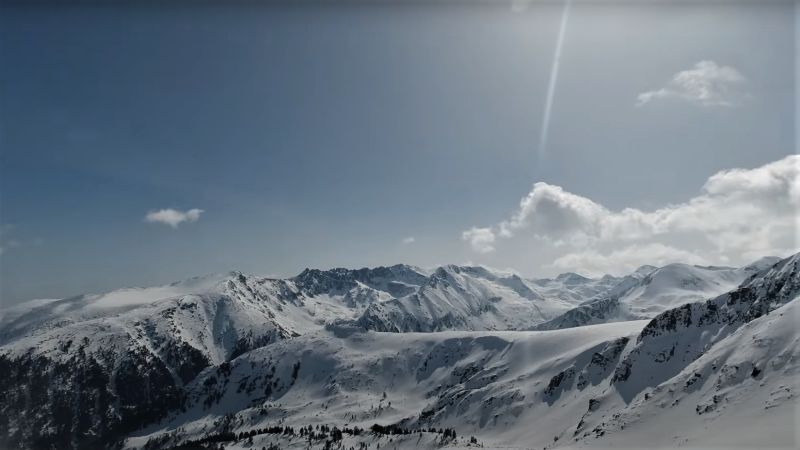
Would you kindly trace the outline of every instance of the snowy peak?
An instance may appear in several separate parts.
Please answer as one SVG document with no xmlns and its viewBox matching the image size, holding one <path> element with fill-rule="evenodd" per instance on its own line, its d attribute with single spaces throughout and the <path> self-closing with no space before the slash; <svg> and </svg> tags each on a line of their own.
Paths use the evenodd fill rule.
<svg viewBox="0 0 800 450">
<path fill-rule="evenodd" d="M 800 272 L 798 268 L 800 256 L 794 255 L 757 274 L 733 290 L 704 302 L 686 304 L 659 314 L 646 325 L 637 339 L 637 345 L 621 364 L 614 381 L 619 384 L 624 396 L 631 397 L 654 382 L 665 381 L 701 355 L 709 348 L 735 331 L 744 324 L 768 314 L 772 311 L 796 299 L 800 293 Z M 641 378 L 633 382 L 628 381 L 632 373 L 648 373 L 649 379 L 645 385 Z"/>
<path fill-rule="evenodd" d="M 554 279 L 568 286 L 573 286 L 586 283 L 592 281 L 592 280 L 588 278 L 572 272 L 567 272 L 559 275 Z"/>
<path fill-rule="evenodd" d="M 474 330 L 494 330 L 523 329 L 547 319 L 568 308 L 569 304 L 558 298 L 545 298 L 533 284 L 510 272 L 493 270 L 485 267 L 446 265 L 437 268 L 422 286 L 412 294 L 383 302 L 372 304 L 357 321 L 358 326 L 371 330 L 399 332 L 416 331 L 430 332 L 451 329 Z"/>
<path fill-rule="evenodd" d="M 160 302 L 172 300 L 189 295 L 204 295 L 223 292 L 228 281 L 242 276 L 241 272 L 229 272 L 195 277 L 166 285 L 147 288 L 126 288 L 101 294 L 90 294 L 43 302 L 28 302 L 6 309 L 0 310 L 0 344 L 34 331 L 43 327 L 55 327 L 124 313 Z"/>
<path fill-rule="evenodd" d="M 642 279 L 639 290 L 630 293 L 627 298 L 633 307 L 640 309 L 642 313 L 657 312 L 689 302 L 716 295 L 731 289 L 743 281 L 747 274 L 739 270 L 731 268 L 703 267 L 676 263 L 654 270 Z"/>
<path fill-rule="evenodd" d="M 633 273 L 617 280 L 615 285 L 564 314 L 536 327 L 541 330 L 567 328 L 592 324 L 651 318 L 662 312 L 680 305 L 713 297 L 735 288 L 752 274 L 752 268 L 706 267 L 675 263 L 659 268 L 643 266 Z"/>
<path fill-rule="evenodd" d="M 337 268 L 328 270 L 306 269 L 300 274 L 292 279 L 300 289 L 312 296 L 322 293 L 343 295 L 349 290 L 353 288 L 357 282 L 374 289 L 386 292 L 394 296 L 400 296 L 409 294 L 413 289 L 426 281 L 427 277 L 421 269 L 406 265 L 400 264 L 388 267 L 381 266 L 374 268 L 351 269 Z"/>
<path fill-rule="evenodd" d="M 769 268 L 782 261 L 782 258 L 774 256 L 765 256 L 741 268 L 746 271 L 753 272 L 760 272 Z"/>
<path fill-rule="evenodd" d="M 645 276 L 658 269 L 658 267 L 650 265 L 642 265 L 633 272 L 634 275 L 638 275 Z"/>
<path fill-rule="evenodd" d="M 797 298 L 800 293 L 800 259 L 797 255 L 778 262 L 740 269 L 670 265 L 653 271 L 570 283 L 571 275 L 549 280 L 526 280 L 514 274 L 481 267 L 443 266 L 428 274 L 405 266 L 353 270 L 307 271 L 289 280 L 264 279 L 235 272 L 153 288 L 35 303 L 2 314 L 6 341 L 0 347 L 0 393 L 0 446 L 19 447 L 79 441 L 82 448 L 104 448 L 124 437 L 127 448 L 166 448 L 224 437 L 227 447 L 258 448 L 274 442 L 289 446 L 307 441 L 270 433 L 246 444 L 247 436 L 278 423 L 298 428 L 325 424 L 366 428 L 376 423 L 415 431 L 412 441 L 395 434 L 392 444 L 405 448 L 448 446 L 472 447 L 473 441 L 419 435 L 419 429 L 454 428 L 461 435 L 475 434 L 490 447 L 532 446 L 548 448 L 601 442 L 612 447 L 618 437 L 655 436 L 653 444 L 668 447 L 684 443 L 671 439 L 687 430 L 708 437 L 713 420 L 737 417 L 739 404 L 773 421 L 790 415 L 798 391 Z M 667 308 L 648 321 L 630 321 L 637 305 L 676 293 L 714 290 L 742 278 L 741 284 L 708 300 Z M 544 332 L 517 331 L 557 317 L 572 317 L 575 324 L 598 324 Z M 657 428 L 663 417 L 684 420 L 665 437 Z M 347 447 L 380 440 L 374 432 L 359 438 L 348 436 Z M 393 297 L 388 286 L 405 284 L 412 293 Z M 646 441 L 633 439 L 631 448 Z"/>
<path fill-rule="evenodd" d="M 659 435 L 658 428 L 669 422 L 669 430 L 679 430 L 680 440 L 671 435 L 673 447 L 691 438 L 690 445 L 698 448 L 721 447 L 763 448 L 769 446 L 792 448 L 797 446 L 795 431 L 797 397 L 800 386 L 796 375 L 800 365 L 800 333 L 796 324 L 800 316 L 800 301 L 794 300 L 771 313 L 750 321 L 711 345 L 696 359 L 685 366 L 674 376 L 660 384 L 646 388 L 643 395 L 639 395 L 612 415 L 611 420 L 601 421 L 591 435 L 604 434 L 619 447 L 632 447 L 637 437 Z M 631 378 L 647 374 L 634 367 L 631 372 Z M 630 435 L 623 430 L 639 430 L 638 435 Z M 676 347 L 672 359 L 683 349 Z M 669 365 L 668 360 L 656 365 Z M 723 434 L 716 430 L 727 430 Z"/>
</svg>

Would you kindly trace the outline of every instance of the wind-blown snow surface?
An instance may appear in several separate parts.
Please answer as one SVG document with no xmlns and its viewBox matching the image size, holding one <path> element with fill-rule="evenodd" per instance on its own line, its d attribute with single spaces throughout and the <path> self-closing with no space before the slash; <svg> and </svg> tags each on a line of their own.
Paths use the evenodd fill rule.
<svg viewBox="0 0 800 450">
<path fill-rule="evenodd" d="M 401 423 L 408 426 L 454 426 L 463 434 L 489 434 L 513 431 L 519 424 L 534 421 L 547 429 L 564 428 L 583 412 L 593 389 L 564 395 L 557 411 L 547 403 L 559 395 L 546 393 L 550 379 L 562 369 L 576 362 L 589 366 L 592 354 L 608 347 L 608 341 L 627 340 L 635 336 L 647 322 L 629 322 L 624 324 L 596 326 L 552 332 L 520 332 L 358 333 L 351 330 L 334 330 L 314 333 L 255 350 L 232 361 L 223 372 L 215 367 L 205 371 L 188 387 L 191 405 L 187 411 L 129 441 L 132 446 L 144 444 L 150 433 L 179 426 L 190 435 L 212 431 L 210 420 L 233 412 L 246 430 L 279 421 L 289 425 L 348 424 L 367 428 L 376 422 L 384 424 Z M 613 364 L 597 365 L 588 382 L 598 382 L 613 371 Z M 620 357 L 612 353 L 610 360 Z"/>
<path fill-rule="evenodd" d="M 526 280 L 516 275 L 480 267 L 443 266 L 430 272 L 404 265 L 358 270 L 307 270 L 288 281 L 253 277 L 234 273 L 198 278 L 162 287 L 38 302 L 0 312 L 0 372 L 9 376 L 0 377 L 0 447 L 45 448 L 98 448 L 125 436 L 128 447 L 164 448 L 224 432 L 244 432 L 279 424 L 291 427 L 396 425 L 408 430 L 449 427 L 458 431 L 458 440 L 437 434 L 395 438 L 391 445 L 410 448 L 467 445 L 466 436 L 475 435 L 485 446 L 628 446 L 730 445 L 762 432 L 764 445 L 791 447 L 798 443 L 789 424 L 796 420 L 798 355 L 797 302 L 800 283 L 797 255 L 781 261 L 767 260 L 739 269 L 671 265 L 663 268 L 644 267 L 627 277 L 591 279 L 568 273 L 551 280 Z M 629 321 L 588 326 L 553 326 L 553 331 L 513 331 L 550 323 L 562 313 L 611 298 L 633 315 L 613 320 L 657 315 L 652 321 Z M 307 440 L 265 433 L 254 437 L 255 447 L 277 442 L 283 447 L 306 448 Z M 368 434 L 345 439 L 346 446 L 388 444 L 389 437 Z M 232 440 L 226 448 L 250 448 L 249 442 Z M 709 301 L 679 306 L 683 301 L 717 296 Z M 719 426 L 737 427 L 724 437 Z"/>
</svg>

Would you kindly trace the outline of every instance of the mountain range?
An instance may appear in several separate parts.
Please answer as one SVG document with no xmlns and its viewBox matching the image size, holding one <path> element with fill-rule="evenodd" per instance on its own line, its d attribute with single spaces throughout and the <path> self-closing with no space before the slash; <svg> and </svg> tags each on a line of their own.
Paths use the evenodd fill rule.
<svg viewBox="0 0 800 450">
<path fill-rule="evenodd" d="M 290 448 L 389 448 L 620 446 L 753 446 L 794 447 L 798 383 L 799 255 L 783 259 L 767 257 L 743 267 L 705 267 L 682 264 L 642 267 L 623 277 L 588 278 L 571 272 L 549 279 L 534 279 L 481 266 L 447 265 L 428 270 L 407 265 L 358 269 L 307 270 L 289 279 L 264 278 L 233 272 L 199 277 L 163 286 L 29 302 L 0 310 L 0 437 L 0 448 Z"/>
</svg>

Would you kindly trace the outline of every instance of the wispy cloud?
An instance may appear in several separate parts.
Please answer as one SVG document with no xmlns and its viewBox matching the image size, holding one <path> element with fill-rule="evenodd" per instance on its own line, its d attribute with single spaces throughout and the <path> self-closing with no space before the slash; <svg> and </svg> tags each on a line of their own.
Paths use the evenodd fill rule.
<svg viewBox="0 0 800 450">
<path fill-rule="evenodd" d="M 489 253 L 495 251 L 494 243 L 496 239 L 495 233 L 493 232 L 491 228 L 486 228 L 472 227 L 472 228 L 462 233 L 462 239 L 468 241 L 473 250 L 479 253 Z"/>
<path fill-rule="evenodd" d="M 643 106 L 654 101 L 662 99 L 677 99 L 687 101 L 704 106 L 714 106 L 729 107 L 738 105 L 745 96 L 742 88 L 747 80 L 735 67 L 720 65 L 713 61 L 705 60 L 695 64 L 693 68 L 681 71 L 674 75 L 664 88 L 639 93 L 637 106 Z"/>
<path fill-rule="evenodd" d="M 415 242 L 415 238 L 412 236 L 410 236 L 403 239 L 402 238 L 402 243 L 406 245 L 409 245 L 414 243 Z"/>
<path fill-rule="evenodd" d="M 16 228 L 13 224 L 2 224 L 0 227 L 0 256 L 10 249 L 26 246 L 41 246 L 44 242 L 44 238 L 38 237 L 31 239 L 24 239 L 20 240 L 19 238 L 10 237 L 11 234 L 15 232 Z"/>
<path fill-rule="evenodd" d="M 530 193 L 521 200 L 518 208 L 509 218 L 491 227 L 474 227 L 461 234 L 479 254 L 493 251 L 500 239 L 508 240 L 528 236 L 555 248 L 560 255 L 553 263 L 554 267 L 576 269 L 594 273 L 602 272 L 615 273 L 645 263 L 659 263 L 673 260 L 702 263 L 744 263 L 765 255 L 790 253 L 797 250 L 795 231 L 800 218 L 800 155 L 791 155 L 781 160 L 751 169 L 737 169 L 722 171 L 708 178 L 699 194 L 685 202 L 649 211 L 631 208 L 614 211 L 588 198 L 568 192 L 558 186 L 537 182 Z"/>
<path fill-rule="evenodd" d="M 186 211 L 182 211 L 170 208 L 155 211 L 151 211 L 146 214 L 144 221 L 150 223 L 156 223 L 165 224 L 173 228 L 177 228 L 180 224 L 185 222 L 189 223 L 196 222 L 204 211 L 201 209 L 190 209 Z"/>
<path fill-rule="evenodd" d="M 13 229 L 13 225 L 9 224 L 0 224 L 0 256 L 4 253 L 7 248 L 11 246 L 11 242 L 15 242 L 7 239 L 8 233 Z"/>
</svg>

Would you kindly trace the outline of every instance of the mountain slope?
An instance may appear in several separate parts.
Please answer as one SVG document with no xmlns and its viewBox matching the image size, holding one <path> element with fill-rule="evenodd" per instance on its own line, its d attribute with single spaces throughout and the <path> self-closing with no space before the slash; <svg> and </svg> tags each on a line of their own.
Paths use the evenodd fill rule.
<svg viewBox="0 0 800 450">
<path fill-rule="evenodd" d="M 800 371 L 799 361 L 794 356 L 800 336 L 796 323 L 800 291 L 800 255 L 796 254 L 750 277 L 736 289 L 705 302 L 688 304 L 662 313 L 647 324 L 637 338 L 635 346 L 623 356 L 610 381 L 611 387 L 594 401 L 575 430 L 576 439 L 595 439 L 611 432 L 630 434 L 626 423 L 641 417 L 650 417 L 651 422 L 642 428 L 652 427 L 659 421 L 660 409 L 684 408 L 691 403 L 697 415 L 728 408 L 718 403 L 739 401 L 732 391 L 750 392 L 745 403 L 749 404 L 747 413 L 755 415 L 751 399 L 771 397 L 774 407 L 793 400 L 798 387 L 794 374 Z M 693 438 L 711 442 L 716 438 L 716 433 L 695 426 L 684 430 L 669 428 L 677 435 L 685 436 L 688 430 L 692 430 Z M 712 414 L 712 417 L 733 414 L 725 420 L 732 424 L 739 416 L 731 404 L 726 413 Z M 769 377 L 756 384 L 747 381 L 748 377 L 762 380 L 761 375 Z M 791 433 L 780 426 L 784 441 Z M 655 394 L 662 402 L 652 402 Z M 665 442 L 661 445 L 675 445 L 676 442 Z M 765 340 L 757 336 L 773 335 Z M 702 388 L 702 393 L 692 394 Z"/>
<path fill-rule="evenodd" d="M 636 382 L 627 380 L 634 370 L 646 371 L 649 380 L 663 381 L 678 372 L 688 363 L 696 359 L 717 342 L 738 329 L 742 325 L 771 311 L 795 299 L 800 291 L 800 255 L 794 255 L 751 277 L 734 290 L 702 303 L 691 303 L 665 312 L 654 318 L 642 331 L 637 341 L 637 346 L 627 355 L 614 379 L 615 383 L 624 396 L 631 396 L 641 391 L 642 377 Z"/>
<path fill-rule="evenodd" d="M 0 448 L 100 448 L 128 435 L 128 447 L 166 448 L 191 440 L 225 437 L 226 448 L 252 448 L 234 433 L 253 432 L 274 426 L 395 426 L 394 430 L 455 429 L 460 438 L 434 431 L 411 441 L 407 436 L 392 443 L 407 448 L 467 445 L 466 435 L 474 434 L 487 446 L 633 445 L 677 445 L 686 440 L 714 443 L 716 433 L 703 428 L 712 423 L 745 426 L 744 418 L 774 424 L 777 444 L 791 439 L 780 419 L 796 401 L 798 329 L 793 326 L 800 290 L 800 256 L 795 255 L 770 266 L 761 262 L 747 270 L 752 274 L 735 289 L 709 300 L 668 309 L 649 321 L 630 321 L 549 331 L 486 331 L 491 328 L 519 328 L 580 304 L 580 292 L 598 297 L 642 288 L 642 281 L 661 293 L 657 271 L 646 268 L 622 279 L 590 280 L 571 273 L 553 280 L 525 280 L 513 274 L 477 267 L 445 266 L 430 273 L 405 266 L 356 270 L 307 271 L 288 281 L 251 277 L 238 273 L 203 277 L 163 287 L 35 303 L 1 312 L 3 333 L 0 360 Z M 306 441 L 260 433 L 252 445 L 324 446 L 326 438 Z M 643 440 L 656 421 L 673 420 L 672 414 L 696 415 L 699 422 L 674 419 L 686 427 L 652 434 L 652 441 Z M 390 438 L 373 433 L 348 437 L 348 445 L 387 443 Z M 369 325 L 362 320 L 374 312 L 388 313 Z M 770 407 L 761 414 L 752 413 L 759 401 Z M 368 331 L 389 324 L 395 333 Z M 713 272 L 739 269 L 694 268 Z M 457 327 L 474 331 L 434 331 Z M 427 333 L 398 333 L 414 328 Z"/>
<path fill-rule="evenodd" d="M 587 279 L 575 274 L 566 274 L 554 280 L 526 280 L 515 274 L 478 267 L 448 265 L 434 271 L 423 285 L 412 294 L 387 301 L 372 303 L 357 321 L 358 325 L 369 330 L 395 332 L 431 332 L 451 329 L 468 330 L 515 330 L 526 329 L 548 320 L 573 307 L 589 295 L 596 295 L 614 285 L 615 279 L 608 277 L 598 280 Z"/>
<path fill-rule="evenodd" d="M 0 420 L 0 444 L 25 442 L 37 448 L 70 441 L 74 447 L 92 448 L 184 406 L 186 386 L 206 367 L 219 366 L 250 350 L 318 330 L 333 322 L 352 323 L 371 305 L 394 299 L 393 295 L 413 292 L 433 282 L 422 270 L 400 265 L 387 268 L 320 271 L 308 270 L 293 279 L 279 280 L 246 276 L 238 272 L 202 277 L 155 288 L 121 290 L 101 295 L 89 295 L 22 305 L 0 312 L 0 366 L 6 375 L 1 382 L 0 412 L 6 420 Z M 507 289 L 524 290 L 524 284 Z M 142 387 L 148 395 L 141 396 Z"/>
<path fill-rule="evenodd" d="M 195 293 L 184 294 L 183 286 L 156 288 L 156 292 L 169 292 L 169 297 L 149 303 L 140 294 L 151 294 L 153 290 L 138 291 L 133 296 L 125 292 L 53 302 L 10 320 L 9 335 L 23 333 L 22 337 L 0 347 L 0 367 L 2 371 L 0 407 L 0 435 L 7 443 L 28 442 L 33 448 L 47 448 L 52 443 L 72 442 L 74 447 L 91 448 L 183 406 L 184 400 L 183 387 L 206 367 L 219 364 L 257 347 L 295 336 L 305 317 L 293 313 L 290 302 L 279 295 L 280 284 L 259 284 L 238 273 L 205 281 Z M 112 305 L 110 314 L 103 310 L 109 301 L 121 296 L 132 300 L 124 305 Z M 65 305 L 69 314 L 62 316 L 51 314 Z M 40 324 L 38 328 L 29 328 L 34 321 Z"/>
<path fill-rule="evenodd" d="M 457 426 L 459 434 L 478 434 L 485 437 L 509 432 L 524 418 L 552 426 L 560 422 L 559 413 L 548 416 L 550 395 L 546 391 L 548 381 L 568 364 L 578 361 L 592 371 L 591 355 L 606 348 L 608 341 L 624 343 L 616 352 L 607 351 L 610 361 L 619 358 L 622 347 L 640 331 L 644 321 L 550 332 L 514 332 L 366 333 L 343 329 L 317 332 L 258 349 L 241 356 L 223 367 L 206 369 L 188 388 L 189 407 L 158 426 L 150 427 L 127 442 L 134 448 L 168 434 L 174 445 L 187 438 L 216 433 L 229 429 L 240 432 L 279 422 L 294 427 L 339 424 L 369 428 L 373 423 L 398 424 L 405 428 Z M 579 415 L 588 398 L 581 400 L 563 398 L 561 414 Z M 608 364 L 605 370 L 610 377 L 614 364 Z M 216 420 L 226 416 L 224 423 Z"/>
<path fill-rule="evenodd" d="M 787 415 L 796 403 L 800 366 L 797 351 L 800 335 L 796 325 L 800 287 L 797 255 L 749 278 L 741 287 L 707 302 L 692 304 L 666 311 L 649 322 L 626 322 L 543 332 L 517 332 L 363 333 L 354 328 L 331 327 L 327 333 L 316 333 L 255 350 L 235 360 L 223 370 L 207 369 L 190 387 L 191 405 L 186 412 L 173 416 L 166 426 L 152 427 L 127 442 L 135 448 L 151 439 L 176 444 L 188 438 L 228 430 L 239 432 L 278 422 L 296 427 L 323 424 L 347 424 L 367 427 L 373 423 L 418 429 L 453 426 L 460 435 L 477 435 L 486 446 L 512 446 L 541 447 L 615 445 L 620 441 L 632 447 L 681 445 L 687 442 L 736 444 L 736 439 L 719 440 L 718 424 L 726 424 L 743 430 L 731 435 L 744 438 L 753 425 L 776 433 L 774 437 L 759 436 L 763 443 L 796 445 Z M 396 444 L 404 448 L 436 447 L 435 442 L 399 440 Z M 352 438 L 351 444 L 382 442 L 373 435 L 365 441 Z M 274 441 L 275 437 L 263 436 L 255 445 Z M 664 426 L 674 418 L 682 427 Z M 281 438 L 282 445 L 292 445 L 291 438 Z M 465 445 L 466 441 L 455 441 L 448 445 Z M 208 418 L 227 417 L 222 422 Z"/>
<path fill-rule="evenodd" d="M 795 300 L 769 314 L 753 320 L 721 340 L 673 377 L 647 392 L 647 396 L 639 396 L 626 407 L 604 420 L 604 424 L 589 436 L 587 444 L 612 447 L 631 447 L 649 445 L 731 448 L 736 447 L 761 448 L 795 448 L 798 443 L 796 432 L 798 397 L 800 393 L 800 333 L 797 326 L 800 321 L 800 301 Z"/>
<path fill-rule="evenodd" d="M 706 267 L 675 263 L 659 268 L 646 266 L 623 278 L 613 287 L 555 318 L 533 327 L 538 330 L 558 329 L 593 324 L 645 319 L 654 317 L 661 312 L 689 303 L 711 298 L 733 289 L 752 275 L 778 262 L 777 258 L 767 257 L 742 268 Z"/>
</svg>

